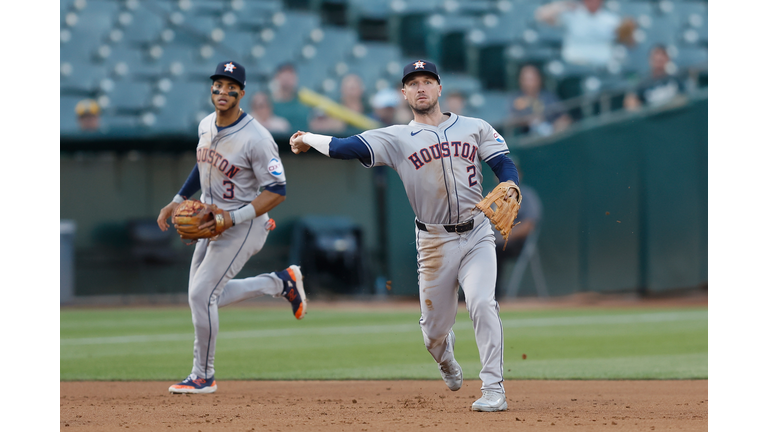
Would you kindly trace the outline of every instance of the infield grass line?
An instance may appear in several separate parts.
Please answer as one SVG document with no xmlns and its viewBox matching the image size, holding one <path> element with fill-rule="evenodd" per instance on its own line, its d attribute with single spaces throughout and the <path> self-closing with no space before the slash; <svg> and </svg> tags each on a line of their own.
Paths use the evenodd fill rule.
<svg viewBox="0 0 768 432">
<path fill-rule="evenodd" d="M 621 315 L 608 315 L 511 319 L 502 320 L 504 329 L 543 327 L 598 325 L 612 325 L 708 320 L 708 311 L 665 312 Z M 339 335 L 372 334 L 410 332 L 418 327 L 418 323 L 408 324 L 319 327 L 309 327 L 221 332 L 217 335 L 219 339 L 243 339 L 285 337 L 304 335 Z M 167 334 L 77 338 L 65 338 L 60 340 L 60 346 L 145 343 L 154 342 L 192 341 L 194 337 L 192 332 Z M 456 322 L 454 330 L 463 330 L 472 329 L 472 322 Z"/>
</svg>

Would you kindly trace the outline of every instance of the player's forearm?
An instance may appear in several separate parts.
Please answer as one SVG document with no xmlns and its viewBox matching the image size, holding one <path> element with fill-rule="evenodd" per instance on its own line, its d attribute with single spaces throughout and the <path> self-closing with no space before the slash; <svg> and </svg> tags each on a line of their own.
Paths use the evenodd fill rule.
<svg viewBox="0 0 768 432">
<path fill-rule="evenodd" d="M 193 168 L 187 179 L 182 187 L 179 191 L 176 197 L 174 197 L 174 201 L 179 203 L 184 200 L 189 198 L 200 190 L 201 186 L 198 167 L 196 162 Z"/>
<path fill-rule="evenodd" d="M 302 136 L 304 142 L 327 156 L 333 158 L 346 160 L 355 159 L 370 162 L 371 154 L 366 144 L 357 135 L 345 138 L 338 138 L 324 135 L 308 133 Z"/>
<path fill-rule="evenodd" d="M 367 147 L 361 139 L 357 136 L 353 136 L 346 138 L 339 138 L 318 134 L 308 133 L 302 136 L 304 142 L 327 156 L 337 159 L 357 159 L 369 157 L 370 153 Z"/>
<path fill-rule="evenodd" d="M 513 161 L 506 155 L 502 153 L 502 155 L 497 156 L 487 162 L 496 175 L 500 182 L 511 181 L 518 185 L 519 185 L 519 175 L 516 167 Z"/>
<path fill-rule="evenodd" d="M 257 217 L 273 209 L 285 200 L 286 196 L 275 193 L 268 190 L 264 190 L 258 197 L 251 202 L 251 204 L 255 211 L 255 216 Z"/>
</svg>

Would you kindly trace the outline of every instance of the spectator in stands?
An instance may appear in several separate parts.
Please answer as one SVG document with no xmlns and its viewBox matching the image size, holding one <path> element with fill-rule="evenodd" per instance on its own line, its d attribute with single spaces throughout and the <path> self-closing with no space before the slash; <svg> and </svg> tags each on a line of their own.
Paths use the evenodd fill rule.
<svg viewBox="0 0 768 432">
<path fill-rule="evenodd" d="M 390 126 L 396 124 L 396 117 L 397 109 L 400 103 L 401 97 L 401 93 L 391 88 L 384 88 L 376 93 L 371 100 L 371 104 L 373 108 L 373 118 L 381 123 L 385 126 Z"/>
<path fill-rule="evenodd" d="M 334 117 L 330 116 L 321 108 L 315 108 L 312 112 L 309 124 L 309 131 L 314 132 L 339 133 L 344 132 L 347 128 L 347 123 Z"/>
<path fill-rule="evenodd" d="M 631 46 L 634 42 L 632 35 L 636 25 L 631 18 L 622 19 L 614 13 L 602 8 L 603 0 L 583 0 L 579 2 L 569 1 L 560 1 L 544 5 L 538 8 L 535 13 L 536 20 L 553 26 L 563 25 L 565 31 L 562 48 L 562 59 L 569 63 L 589 66 L 606 67 L 612 57 L 613 46 L 616 41 Z"/>
<path fill-rule="evenodd" d="M 533 135 L 546 136 L 566 129 L 572 122 L 570 116 L 562 111 L 557 96 L 542 88 L 542 79 L 538 68 L 532 65 L 526 65 L 521 68 L 519 78 L 519 90 L 513 93 L 511 97 L 511 107 L 510 116 L 506 125 L 512 127 L 519 136 L 529 134 Z"/>
<path fill-rule="evenodd" d="M 367 115 L 371 111 L 369 106 L 366 103 L 364 97 L 365 88 L 362 80 L 357 74 L 348 74 L 341 80 L 340 91 L 340 103 L 347 108 L 358 113 Z"/>
<path fill-rule="evenodd" d="M 357 74 L 348 74 L 341 80 L 340 91 L 339 104 L 353 112 L 364 115 L 368 115 L 371 111 L 369 106 L 363 98 L 364 92 L 364 87 L 362 79 Z M 358 132 L 355 128 L 344 121 L 327 115 L 326 112 L 320 109 L 315 109 L 310 120 L 310 130 L 318 132 L 340 133 L 347 131 L 351 134 Z"/>
<path fill-rule="evenodd" d="M 308 121 L 311 111 L 309 107 L 301 103 L 298 98 L 298 77 L 294 66 L 290 63 L 285 63 L 278 67 L 274 77 L 270 85 L 272 89 L 272 99 L 274 114 L 285 119 L 289 122 L 291 130 L 306 130 L 308 125 Z"/>
<path fill-rule="evenodd" d="M 522 183 L 522 171 L 517 163 L 520 187 L 523 198 L 515 224 L 520 223 L 511 230 L 505 248 L 505 242 L 503 238 L 497 230 L 493 230 L 496 241 L 496 254 L 499 271 L 497 276 L 496 293 L 497 298 L 503 297 L 505 293 L 503 291 L 506 287 L 506 281 L 502 279 L 503 262 L 517 259 L 520 255 L 527 239 L 539 223 L 542 215 L 542 203 L 540 198 L 534 189 Z"/>
<path fill-rule="evenodd" d="M 462 92 L 458 91 L 452 91 L 447 95 L 446 99 L 447 107 L 448 111 L 458 115 L 464 115 L 464 110 L 466 102 L 465 96 Z"/>
<path fill-rule="evenodd" d="M 676 99 L 683 98 L 684 86 L 683 82 L 678 78 L 669 74 L 668 71 L 670 64 L 670 60 L 666 48 L 662 45 L 656 45 L 651 49 L 649 59 L 651 73 L 650 77 L 644 80 L 638 85 L 637 90 L 626 94 L 624 100 L 624 108 L 628 110 L 635 110 L 640 109 L 642 105 L 647 105 L 654 106 L 664 104 Z"/>
<path fill-rule="evenodd" d="M 75 111 L 81 131 L 87 132 L 91 132 L 100 130 L 100 116 L 101 110 L 97 102 L 91 99 L 83 99 L 76 104 Z"/>
<path fill-rule="evenodd" d="M 291 126 L 285 118 L 274 115 L 272 104 L 267 94 L 261 90 L 252 95 L 250 105 L 251 115 L 270 132 L 274 134 L 285 133 L 291 132 Z"/>
</svg>

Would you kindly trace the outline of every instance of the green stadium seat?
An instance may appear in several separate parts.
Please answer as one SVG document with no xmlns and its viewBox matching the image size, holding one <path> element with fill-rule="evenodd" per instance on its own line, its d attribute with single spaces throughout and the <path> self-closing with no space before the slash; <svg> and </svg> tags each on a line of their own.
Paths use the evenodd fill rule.
<svg viewBox="0 0 768 432">
<path fill-rule="evenodd" d="M 62 94 L 74 94 L 83 96 L 95 93 L 101 80 L 107 77 L 107 72 L 105 68 L 93 65 L 87 62 L 70 62 L 70 75 L 60 78 L 60 90 Z"/>
<path fill-rule="evenodd" d="M 111 104 L 118 113 L 136 113 L 142 111 L 150 105 L 150 99 L 153 93 L 150 84 L 145 82 L 122 81 L 114 84 L 113 89 L 107 93 L 111 101 Z"/>
<path fill-rule="evenodd" d="M 147 43 L 159 40 L 161 31 L 165 28 L 165 21 L 164 17 L 156 13 L 145 8 L 140 7 L 135 10 L 129 12 L 132 16 L 131 23 L 126 26 L 122 27 L 125 42 L 131 44 L 136 44 Z"/>
<path fill-rule="evenodd" d="M 333 69 L 338 62 L 344 60 L 351 51 L 352 48 L 357 41 L 356 32 L 344 28 L 324 27 L 323 32 L 324 35 L 322 39 L 305 52 L 302 49 L 302 55 L 313 52 L 315 53 L 309 58 L 304 58 L 296 64 L 300 85 L 305 86 L 316 91 L 322 91 L 322 81 L 327 77 L 333 73 Z"/>
<path fill-rule="evenodd" d="M 469 75 L 465 74 L 449 72 L 445 73 L 441 72 L 441 79 L 443 87 L 443 95 L 446 95 L 453 91 L 457 91 L 462 93 L 468 95 L 482 91 L 482 86 L 479 80 Z"/>
<path fill-rule="evenodd" d="M 481 98 L 481 103 L 477 106 L 473 106 L 471 97 L 468 102 L 473 108 L 476 117 L 481 118 L 496 128 L 501 126 L 509 114 L 509 94 L 504 91 L 484 91 L 480 94 Z"/>
<path fill-rule="evenodd" d="M 681 46 L 678 50 L 677 54 L 673 60 L 678 67 L 682 69 L 687 69 L 691 68 L 698 69 L 706 69 L 708 66 L 708 51 L 706 48 Z"/>
<path fill-rule="evenodd" d="M 428 17 L 434 13 L 441 6 L 441 2 L 437 0 L 424 0 L 416 2 L 396 1 L 391 4 L 393 11 L 389 20 L 390 36 L 389 40 L 398 45 L 406 57 L 414 57 L 425 56 L 427 51 L 426 42 L 426 24 Z"/>
<path fill-rule="evenodd" d="M 442 71 L 467 72 L 467 62 L 465 44 L 465 34 L 479 26 L 478 19 L 472 16 L 456 15 L 446 15 L 434 14 L 427 19 L 426 42 L 426 56 L 436 62 Z"/>
<path fill-rule="evenodd" d="M 390 37 L 388 29 L 388 23 L 391 12 L 389 0 L 349 0 L 346 10 L 348 26 L 357 31 L 361 40 L 380 41 L 389 41 Z"/>
</svg>

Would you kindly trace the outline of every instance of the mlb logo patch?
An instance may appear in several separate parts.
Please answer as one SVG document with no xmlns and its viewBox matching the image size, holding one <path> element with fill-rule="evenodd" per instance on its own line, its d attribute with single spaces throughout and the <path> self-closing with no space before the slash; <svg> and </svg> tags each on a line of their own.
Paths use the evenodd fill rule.
<svg viewBox="0 0 768 432">
<path fill-rule="evenodd" d="M 494 128 L 493 132 L 493 136 L 496 141 L 500 143 L 504 143 L 505 142 L 502 136 L 497 132 L 496 132 Z"/>
<path fill-rule="evenodd" d="M 268 166 L 268 170 L 272 175 L 277 176 L 281 175 L 283 172 L 283 167 L 279 159 L 275 158 L 272 158 L 269 163 Z"/>
</svg>

